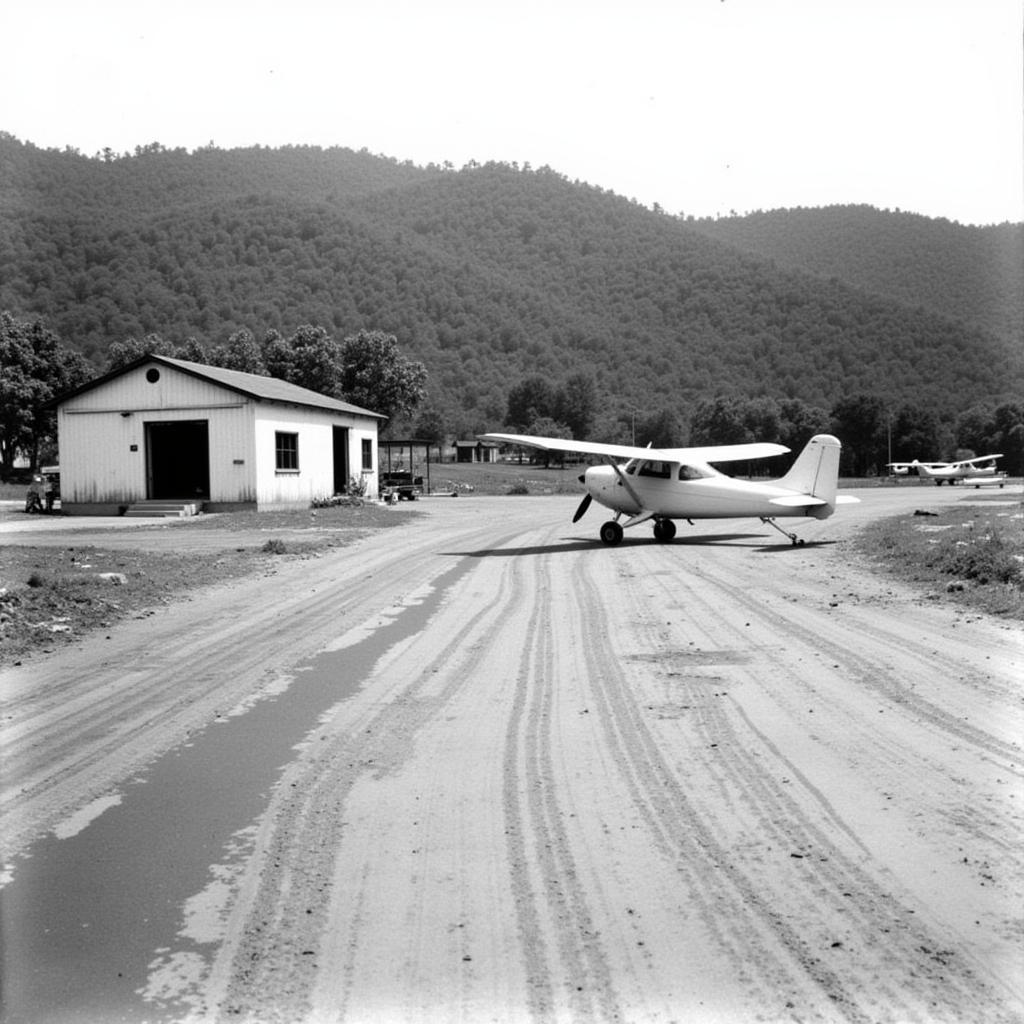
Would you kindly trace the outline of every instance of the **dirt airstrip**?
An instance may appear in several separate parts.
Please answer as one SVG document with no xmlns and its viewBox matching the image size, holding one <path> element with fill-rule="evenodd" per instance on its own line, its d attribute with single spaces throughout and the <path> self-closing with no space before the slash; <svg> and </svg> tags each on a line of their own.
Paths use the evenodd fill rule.
<svg viewBox="0 0 1024 1024">
<path fill-rule="evenodd" d="M 112 1020 L 415 1022 L 682 1021 L 1010 1022 L 1024 1020 L 1023 643 L 1019 625 L 979 616 L 888 582 L 852 562 L 846 539 L 865 519 L 963 499 L 955 489 L 861 491 L 862 504 L 801 528 L 808 545 L 796 549 L 756 521 L 682 525 L 675 544 L 657 545 L 643 527 L 613 550 L 596 543 L 597 511 L 571 526 L 575 498 L 425 500 L 407 522 L 310 559 L 282 559 L 271 576 L 234 580 L 1 672 L 5 1021 Z M 27 955 L 38 903 L 71 931 L 65 958 L 100 957 L 64 990 L 61 968 Z M 63 905 L 151 870 L 121 917 L 76 923 Z M 188 544 L 192 525 L 161 531 L 159 545 Z M 43 532 L 17 542 L 67 544 Z M 191 832 L 204 806 L 217 810 Z"/>
</svg>

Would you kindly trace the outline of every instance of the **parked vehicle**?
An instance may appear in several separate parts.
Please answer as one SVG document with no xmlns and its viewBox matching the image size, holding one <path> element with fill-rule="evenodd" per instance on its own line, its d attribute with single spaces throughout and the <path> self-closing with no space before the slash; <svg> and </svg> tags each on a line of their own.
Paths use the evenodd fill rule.
<svg viewBox="0 0 1024 1024">
<path fill-rule="evenodd" d="M 54 503 L 61 498 L 60 485 L 60 467 L 55 465 L 41 467 L 40 472 L 43 478 L 43 498 L 47 512 L 53 511 Z"/>
<path fill-rule="evenodd" d="M 423 476 L 414 476 L 409 472 L 392 472 L 381 475 L 380 484 L 381 496 L 386 500 L 393 496 L 397 500 L 414 500 L 423 495 Z"/>
</svg>

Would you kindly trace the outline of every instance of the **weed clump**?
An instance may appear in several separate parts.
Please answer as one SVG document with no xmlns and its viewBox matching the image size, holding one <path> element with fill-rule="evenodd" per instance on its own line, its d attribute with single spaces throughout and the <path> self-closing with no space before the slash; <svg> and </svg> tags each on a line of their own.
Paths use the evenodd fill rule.
<svg viewBox="0 0 1024 1024">
<path fill-rule="evenodd" d="M 940 544 L 936 549 L 933 567 L 946 574 L 981 584 L 999 583 L 1020 586 L 1024 585 L 1024 566 L 1016 557 L 1012 546 L 1006 539 L 1001 529 L 994 528 L 978 534 L 971 525 L 950 543 Z"/>
<path fill-rule="evenodd" d="M 870 525 L 858 536 L 857 547 L 892 574 L 915 582 L 940 586 L 944 592 L 993 614 L 1024 618 L 1024 531 L 1020 529 L 1021 510 L 1006 511 L 1004 506 L 970 507 L 967 520 L 964 508 L 946 510 L 925 520 L 897 517 Z"/>
<path fill-rule="evenodd" d="M 287 552 L 287 548 L 284 542 L 279 538 L 273 538 L 266 541 L 261 550 L 265 553 L 278 555 L 282 555 Z"/>
</svg>

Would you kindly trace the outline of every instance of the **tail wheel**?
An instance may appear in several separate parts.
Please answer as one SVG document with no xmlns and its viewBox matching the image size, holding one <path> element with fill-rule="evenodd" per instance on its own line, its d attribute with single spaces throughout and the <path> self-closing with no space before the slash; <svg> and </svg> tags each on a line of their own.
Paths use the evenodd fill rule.
<svg viewBox="0 0 1024 1024">
<path fill-rule="evenodd" d="M 623 534 L 623 530 L 620 524 L 614 521 L 608 521 L 601 526 L 600 531 L 600 538 L 603 543 L 610 546 L 617 545 L 622 540 Z"/>
<path fill-rule="evenodd" d="M 675 537 L 676 533 L 675 523 L 669 519 L 660 519 L 655 521 L 653 530 L 655 540 L 661 542 L 669 542 Z"/>
</svg>

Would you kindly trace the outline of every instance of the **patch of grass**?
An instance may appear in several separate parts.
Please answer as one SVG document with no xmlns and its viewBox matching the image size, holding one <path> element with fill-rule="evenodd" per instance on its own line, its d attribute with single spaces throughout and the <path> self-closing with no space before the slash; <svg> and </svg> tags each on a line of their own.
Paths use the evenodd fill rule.
<svg viewBox="0 0 1024 1024">
<path fill-rule="evenodd" d="M 0 664 L 12 664 L 36 652 L 46 652 L 124 619 L 152 615 L 155 608 L 185 598 L 201 587 L 274 571 L 278 562 L 267 557 L 310 558 L 331 552 L 372 531 L 402 524 L 415 512 L 396 516 L 393 511 L 368 503 L 359 507 L 340 506 L 316 511 L 225 513 L 177 523 L 169 535 L 167 527 L 142 527 L 132 533 L 139 547 L 56 546 L 0 545 Z M 150 550 L 145 547 L 149 535 L 176 541 L 166 550 Z M 125 585 L 117 585 L 101 575 L 110 572 L 126 579 Z M 286 537 L 265 536 L 275 531 L 283 532 Z"/>
<path fill-rule="evenodd" d="M 923 585 L 930 597 L 955 600 L 990 613 L 1024 620 L 1024 505 L 952 506 L 936 514 L 900 516 L 869 525 L 858 536 L 855 542 L 859 550 L 887 572 L 904 581 Z"/>
</svg>

